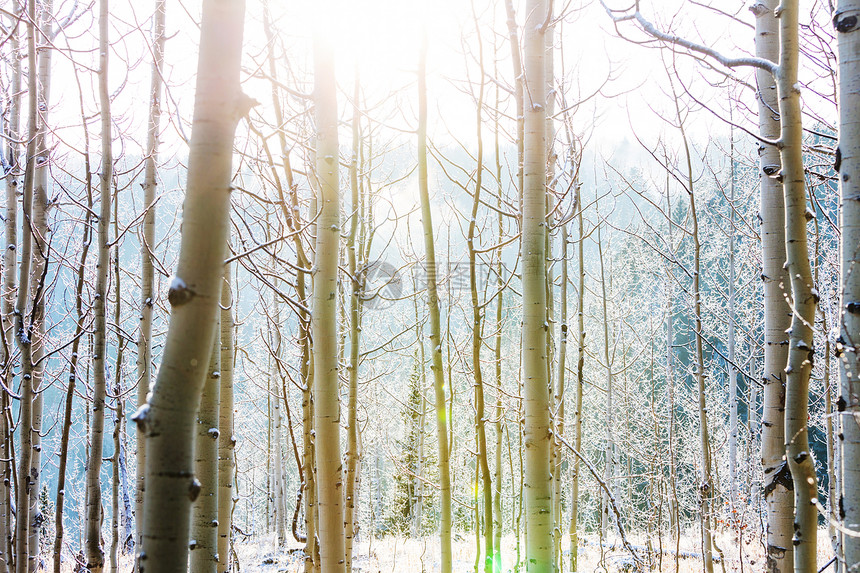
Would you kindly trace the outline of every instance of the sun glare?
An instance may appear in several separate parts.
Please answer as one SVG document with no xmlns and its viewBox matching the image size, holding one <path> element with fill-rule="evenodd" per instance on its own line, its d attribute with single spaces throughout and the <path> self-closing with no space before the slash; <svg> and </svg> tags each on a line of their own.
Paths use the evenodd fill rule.
<svg viewBox="0 0 860 573">
<path fill-rule="evenodd" d="M 435 56 L 446 58 L 450 39 L 458 37 L 460 31 L 450 17 L 457 11 L 448 0 L 438 3 L 431 8 L 416 0 L 375 0 L 355 2 L 341 2 L 336 24 L 329 28 L 330 38 L 334 46 L 337 63 L 339 82 L 342 86 L 351 84 L 357 67 L 361 78 L 361 82 L 365 90 L 379 98 L 414 82 L 422 34 L 427 35 Z"/>
</svg>

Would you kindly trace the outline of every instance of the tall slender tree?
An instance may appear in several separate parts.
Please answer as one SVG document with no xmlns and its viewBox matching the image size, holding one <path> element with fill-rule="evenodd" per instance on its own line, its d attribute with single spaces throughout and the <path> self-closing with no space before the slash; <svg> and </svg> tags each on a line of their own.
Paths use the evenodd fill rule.
<svg viewBox="0 0 860 573">
<path fill-rule="evenodd" d="M 469 261 L 469 280 L 472 311 L 471 338 L 472 370 L 474 381 L 475 413 L 475 425 L 477 445 L 477 461 L 481 484 L 480 490 L 483 498 L 483 531 L 485 558 L 483 566 L 485 573 L 492 573 L 495 561 L 494 534 L 494 524 L 492 516 L 493 501 L 492 480 L 489 467 L 485 419 L 485 397 L 481 356 L 481 349 L 484 343 L 482 331 L 483 325 L 482 305 L 479 299 L 478 274 L 478 261 L 475 247 L 478 210 L 481 200 L 484 173 L 483 114 L 485 95 L 485 77 L 483 51 L 483 42 L 476 16 L 475 21 L 478 46 L 478 64 L 481 68 L 476 105 L 476 130 L 477 148 L 472 207 L 468 225 L 467 242 Z"/>
<path fill-rule="evenodd" d="M 34 399 L 33 377 L 34 369 L 31 344 L 35 320 L 39 319 L 34 312 L 38 305 L 30 309 L 30 274 L 34 231 L 33 214 L 33 201 L 37 146 L 38 112 L 37 58 L 36 45 L 37 12 L 35 0 L 28 0 L 26 12 L 27 60 L 29 73 L 27 85 L 28 97 L 27 127 L 28 139 L 22 197 L 22 207 L 23 223 L 16 304 L 14 312 L 15 322 L 15 337 L 21 357 L 21 371 L 19 423 L 19 460 L 15 518 L 15 573 L 24 573 L 28 571 L 29 556 L 39 549 L 29 546 L 29 526 L 30 496 L 34 495 L 30 474 L 33 444 L 32 412 Z"/>
<path fill-rule="evenodd" d="M 840 220 L 841 239 L 840 284 L 840 332 L 837 349 L 840 356 L 840 395 L 838 407 L 844 414 L 840 444 L 840 491 L 839 505 L 844 526 L 855 531 L 860 527 L 860 427 L 856 422 L 860 413 L 860 299 L 860 168 L 860 93 L 857 88 L 860 83 L 860 19 L 860 2 L 853 0 L 841 0 L 837 3 L 834 23 L 837 33 L 839 61 L 839 138 L 838 157 L 842 158 L 839 166 L 841 203 Z M 860 539 L 855 535 L 844 535 L 841 571 L 855 570 L 860 562 Z"/>
<path fill-rule="evenodd" d="M 761 434 L 761 457 L 764 478 L 763 491 L 767 514 L 767 570 L 772 573 L 782 572 L 792 568 L 794 547 L 791 542 L 793 515 L 793 497 L 790 471 L 784 457 L 785 368 L 788 357 L 787 333 L 791 322 L 791 310 L 785 298 L 791 293 L 791 285 L 785 269 L 785 214 L 782 187 L 777 176 L 781 165 L 778 147 L 763 144 L 760 149 L 760 200 L 763 297 L 764 307 L 764 361 L 762 379 L 764 389 Z M 759 136 L 769 140 L 778 139 L 780 126 L 779 117 L 775 112 L 778 106 L 775 76 L 768 71 L 759 69 L 756 73 L 757 85 Z M 779 53 L 779 39 L 778 22 L 774 14 L 777 0 L 763 0 L 753 5 L 751 9 L 756 19 L 755 49 L 758 56 L 775 62 Z"/>
<path fill-rule="evenodd" d="M 525 99 L 524 106 L 524 170 L 521 249 L 523 293 L 522 360 L 525 448 L 525 492 L 527 543 L 526 553 L 528 573 L 548 573 L 553 570 L 552 517 L 551 504 L 549 386 L 547 363 L 546 332 L 548 328 L 546 310 L 546 211 L 547 199 L 546 176 L 546 129 L 545 32 L 550 17 L 548 3 L 543 0 L 528 0 L 526 7 L 524 50 Z"/>
<path fill-rule="evenodd" d="M 800 8 L 798 0 L 782 0 L 778 12 L 780 48 L 778 69 L 776 75 L 780 120 L 780 136 L 778 140 L 782 166 L 777 176 L 782 180 L 785 210 L 786 269 L 790 279 L 792 316 L 789 337 L 785 403 L 785 454 L 792 475 L 795 507 L 793 547 L 795 573 L 815 573 L 817 569 L 817 480 L 809 440 L 809 382 L 815 355 L 813 334 L 818 296 L 813 280 L 808 251 L 807 198 L 803 160 L 802 124 L 798 81 L 799 57 L 799 20 Z"/>
<path fill-rule="evenodd" d="M 231 547 L 231 533 L 233 506 L 235 502 L 233 486 L 234 478 L 234 450 L 236 441 L 234 435 L 234 407 L 233 384 L 234 356 L 234 299 L 232 290 L 232 267 L 230 262 L 224 265 L 223 282 L 221 286 L 220 321 L 220 384 L 218 462 L 218 530 L 217 553 L 219 557 L 217 569 L 219 573 L 225 573 L 230 569 Z"/>
<path fill-rule="evenodd" d="M 147 125 L 146 151 L 143 190 L 144 211 L 141 234 L 141 286 L 139 324 L 136 365 L 137 379 L 137 406 L 141 406 L 146 402 L 152 379 L 152 335 L 153 311 L 155 303 L 154 264 L 156 205 L 156 194 L 158 183 L 157 168 L 161 119 L 162 73 L 164 60 L 165 38 L 166 0 L 156 0 L 153 21 L 152 52 L 153 58 L 150 74 L 149 113 Z M 142 431 L 137 432 L 137 461 L 135 510 L 137 533 L 136 544 L 140 545 L 144 513 L 143 506 L 145 486 L 146 445 Z"/>
<path fill-rule="evenodd" d="M 314 408 L 314 428 L 316 439 L 316 471 L 318 483 L 320 566 L 325 573 L 336 573 L 345 571 L 345 544 L 343 522 L 343 477 L 340 447 L 340 420 L 337 337 L 337 296 L 338 252 L 340 233 L 338 120 L 333 48 L 324 35 L 326 23 L 334 14 L 334 4 L 329 0 L 317 3 L 316 26 L 314 37 L 314 94 L 316 114 L 316 173 L 319 195 L 317 220 L 315 274 L 313 281 L 313 312 L 312 319 L 315 403 Z"/>
<path fill-rule="evenodd" d="M 450 471 L 448 426 L 449 418 L 446 408 L 445 374 L 442 362 L 441 329 L 437 280 L 437 270 L 432 213 L 430 203 L 427 160 L 427 104 L 426 71 L 427 41 L 425 32 L 422 36 L 418 67 L 418 128 L 417 133 L 418 145 L 418 186 L 424 241 L 427 297 L 430 320 L 431 367 L 434 379 L 434 387 L 438 452 L 438 464 L 440 479 L 440 521 L 441 573 L 450 573 L 453 569 L 452 540 L 452 497 Z"/>
<path fill-rule="evenodd" d="M 358 484 L 358 473 L 360 465 L 358 416 L 358 405 L 359 357 L 361 326 L 361 297 L 363 293 L 364 273 L 359 271 L 364 245 L 355 243 L 358 237 L 359 221 L 363 212 L 360 206 L 359 162 L 361 141 L 361 119 L 360 104 L 361 86 L 359 73 L 357 68 L 354 80 L 352 125 L 352 154 L 349 170 L 351 205 L 350 229 L 347 241 L 347 258 L 350 284 L 349 307 L 349 353 L 348 372 L 349 376 L 347 418 L 346 484 L 344 501 L 345 563 L 347 572 L 352 572 L 352 552 L 356 527 L 356 503 Z"/>
<path fill-rule="evenodd" d="M 172 310 L 163 359 L 151 396 L 135 415 L 135 420 L 145 433 L 147 450 L 142 548 L 138 552 L 138 571 L 185 572 L 187 568 L 191 502 L 200 494 L 200 483 L 193 475 L 193 438 L 197 412 L 211 352 L 223 276 L 224 253 L 227 242 L 231 184 L 231 163 L 234 133 L 240 119 L 245 116 L 254 102 L 242 93 L 239 83 L 245 8 L 244 1 L 203 0 L 199 56 L 179 263 L 168 294 Z"/>
<path fill-rule="evenodd" d="M 12 63 L 10 71 L 10 91 L 8 103 L 8 115 L 4 124 L 4 133 L 6 144 L 3 154 L 5 193 L 4 229 L 6 246 L 3 251 L 2 313 L 0 317 L 0 327 L 2 331 L 2 368 L 4 385 L 8 388 L 14 387 L 14 361 L 13 356 L 15 320 L 14 314 L 17 284 L 18 204 L 20 165 L 18 157 L 20 151 L 21 89 L 22 70 L 20 52 L 20 17 L 24 6 L 16 2 L 13 6 L 14 21 L 11 26 L 9 44 Z M 10 420 L 11 399 L 7 392 L 1 392 L 0 397 L 0 479 L 0 573 L 7 573 L 12 563 L 12 472 L 12 436 Z"/>
<path fill-rule="evenodd" d="M 86 503 L 86 556 L 88 569 L 97 573 L 102 571 L 105 561 L 101 530 L 103 514 L 100 472 L 103 455 L 105 400 L 107 391 L 106 380 L 107 327 L 106 318 L 109 260 L 109 240 L 108 231 L 111 218 L 111 187 L 113 178 L 112 135 L 112 123 L 108 82 L 109 28 L 109 0 L 99 0 L 99 100 L 101 116 L 101 159 L 99 187 L 99 213 L 97 231 L 98 254 L 96 287 L 93 306 L 94 319 L 93 368 L 93 398 L 89 457 L 87 462 Z"/>
</svg>

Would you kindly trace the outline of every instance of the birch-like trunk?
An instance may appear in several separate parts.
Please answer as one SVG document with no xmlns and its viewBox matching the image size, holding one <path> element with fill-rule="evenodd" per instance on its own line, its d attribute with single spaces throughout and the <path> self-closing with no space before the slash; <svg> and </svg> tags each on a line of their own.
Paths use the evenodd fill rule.
<svg viewBox="0 0 860 573">
<path fill-rule="evenodd" d="M 112 439 L 113 451 L 111 463 L 111 542 L 109 554 L 110 572 L 116 573 L 118 566 L 118 553 L 121 541 L 120 523 L 121 511 L 120 507 L 121 483 L 120 469 L 123 462 L 122 435 L 124 416 L 123 367 L 123 358 L 126 342 L 122 329 L 118 328 L 113 387 L 112 391 L 114 403 L 113 412 L 114 417 Z M 120 232 L 118 219 L 119 215 L 118 209 L 119 195 L 118 189 L 114 195 L 113 208 L 114 248 L 113 267 L 114 289 L 115 295 L 113 321 L 113 325 L 121 325 L 122 309 L 120 262 L 120 249 L 119 244 Z"/>
<path fill-rule="evenodd" d="M 708 410 L 706 396 L 706 377 L 704 369 L 701 269 L 701 245 L 695 191 L 695 181 L 692 165 L 692 157 L 678 97 L 672 85 L 676 115 L 684 149 L 684 184 L 690 203 L 690 220 L 692 225 L 690 236 L 693 242 L 693 278 L 692 291 L 695 337 L 695 374 L 698 398 L 699 429 L 701 464 L 699 491 L 702 551 L 705 573 L 713 573 L 713 534 L 712 523 L 715 500 L 715 488 L 712 472 Z"/>
<path fill-rule="evenodd" d="M 109 0 L 99 0 L 99 78 L 98 87 L 101 116 L 101 163 L 99 177 L 99 202 L 100 206 L 97 230 L 98 255 L 96 284 L 93 307 L 94 322 L 93 363 L 93 394 L 92 417 L 90 428 L 90 446 L 86 476 L 86 535 L 85 539 L 87 566 L 91 572 L 100 573 L 105 565 L 105 557 L 102 545 L 101 525 L 104 516 L 102 507 L 100 474 L 103 455 L 106 378 L 107 327 L 106 318 L 109 260 L 108 230 L 111 218 L 111 185 L 113 177 L 112 132 L 110 101 L 108 90 L 109 16 Z"/>
<path fill-rule="evenodd" d="M 427 127 L 426 62 L 426 37 L 422 37 L 418 68 L 418 89 L 419 111 L 417 136 L 418 140 L 418 183 L 424 241 L 427 297 L 430 321 L 431 366 L 434 378 L 434 386 L 438 452 L 438 463 L 440 478 L 440 517 L 441 573 L 451 573 L 453 569 L 452 540 L 452 498 L 450 474 L 448 423 L 444 374 L 442 362 L 441 331 L 434 236 L 428 184 L 426 131 Z"/>
<path fill-rule="evenodd" d="M 197 415 L 195 434 L 195 457 L 194 470 L 200 485 L 200 491 L 192 509 L 190 570 L 196 573 L 216 573 L 219 560 L 218 549 L 218 448 L 220 437 L 218 426 L 218 420 L 220 405 L 220 321 L 216 319 L 216 328 L 213 334 L 212 347 L 208 370 Z"/>
<path fill-rule="evenodd" d="M 32 417 L 33 440 L 30 467 L 33 495 L 30 499 L 29 547 L 30 551 L 28 569 L 31 573 L 36 571 L 40 546 L 40 525 L 43 520 L 39 505 L 39 496 L 41 480 L 41 441 L 44 397 L 42 391 L 45 369 L 45 337 L 46 276 L 48 263 L 50 228 L 48 224 L 49 198 L 49 185 L 48 168 L 50 156 L 47 134 L 48 114 L 50 106 L 52 47 L 53 1 L 47 0 L 42 2 L 39 14 L 40 24 L 38 63 L 39 103 L 39 124 L 37 134 L 37 151 L 33 197 L 33 212 L 32 225 L 34 245 L 30 285 L 34 309 L 35 327 L 32 338 L 33 382 L 34 399 Z"/>
<path fill-rule="evenodd" d="M 8 100 L 8 116 L 3 132 L 7 143 L 3 164 L 7 170 L 5 178 L 5 248 L 3 252 L 3 274 L 2 313 L 0 319 L 3 341 L 2 350 L 4 384 L 9 388 L 14 388 L 14 365 L 12 355 L 15 320 L 14 314 L 17 285 L 18 201 L 20 166 L 18 158 L 19 150 L 21 103 L 21 70 L 19 19 L 23 6 L 16 1 L 13 5 L 14 22 L 10 31 L 11 77 Z M 11 403 L 8 393 L 0 394 L 0 542 L 0 573 L 7 573 L 12 563 L 12 471 L 12 434 L 9 422 Z"/>
<path fill-rule="evenodd" d="M 524 106 L 524 170 L 521 249 L 523 293 L 522 359 L 525 454 L 525 496 L 527 539 L 526 556 L 528 573 L 548 573 L 553 570 L 553 561 L 550 453 L 550 404 L 546 340 L 547 325 L 546 274 L 546 128 L 545 33 L 548 5 L 544 0 L 529 0 L 527 4 L 524 45 L 524 69 L 527 99 Z"/>
<path fill-rule="evenodd" d="M 764 480 L 763 493 L 767 514 L 767 547 L 766 568 L 769 573 L 787 572 L 793 568 L 793 546 L 791 541 L 793 516 L 793 501 L 791 477 L 784 455 L 785 433 L 785 368 L 788 357 L 787 332 L 790 326 L 791 310 L 786 303 L 786 296 L 791 294 L 791 284 L 785 269 L 785 213 L 782 187 L 777 177 L 781 167 L 779 151 L 775 146 L 761 146 L 760 151 L 760 201 L 764 322 L 763 409 L 761 427 L 761 456 Z M 757 56 L 776 62 L 779 55 L 778 21 L 773 14 L 778 0 L 760 0 L 750 8 L 756 17 L 755 47 Z M 780 123 L 776 110 L 778 105 L 776 79 L 766 70 L 757 70 L 759 133 L 762 137 L 773 140 L 779 137 Z"/>
<path fill-rule="evenodd" d="M 269 324 L 270 332 L 269 340 L 271 356 L 269 376 L 269 393 L 271 404 L 271 416 L 272 438 L 271 443 L 272 483 L 272 491 L 274 506 L 273 517 L 278 549 L 286 543 L 286 515 L 284 466 L 282 442 L 282 433 L 283 417 L 281 408 L 280 389 L 280 368 L 282 341 L 280 333 L 280 307 L 279 294 L 274 291 L 272 302 L 272 316 Z M 273 265 L 277 262 L 273 256 Z"/>
<path fill-rule="evenodd" d="M 224 267 L 223 281 L 221 286 L 220 319 L 220 396 L 218 426 L 219 433 L 218 450 L 218 488 L 217 535 L 218 573 L 224 573 L 229 570 L 231 551 L 231 532 L 233 507 L 235 502 L 233 489 L 234 471 L 234 450 L 236 442 L 233 432 L 234 420 L 233 376 L 234 358 L 234 333 L 232 280 L 231 264 L 227 263 Z"/>
<path fill-rule="evenodd" d="M 314 97 L 316 113 L 316 174 L 319 192 L 312 322 L 314 374 L 314 423 L 319 521 L 318 530 L 321 569 L 326 573 L 345 572 L 345 540 L 343 524 L 343 481 L 340 442 L 340 415 L 337 340 L 337 281 L 340 232 L 338 120 L 333 48 L 323 37 L 323 28 L 328 19 L 333 16 L 333 4 L 327 0 L 320 3 L 314 39 Z"/>
<path fill-rule="evenodd" d="M 136 368 L 137 380 L 137 407 L 145 404 L 152 380 L 152 335 L 153 313 L 155 297 L 154 272 L 155 224 L 156 214 L 157 168 L 161 114 L 162 73 L 165 43 L 166 0 L 155 0 L 155 10 L 153 20 L 152 52 L 153 58 L 150 75 L 149 112 L 147 131 L 145 170 L 143 186 L 143 201 L 145 212 L 142 220 L 141 241 L 141 286 Z M 135 518 L 137 529 L 135 543 L 140 546 L 144 515 L 146 443 L 143 433 L 137 430 Z"/>
<path fill-rule="evenodd" d="M 15 548 L 15 573 L 27 573 L 30 553 L 39 549 L 29 546 L 29 522 L 30 496 L 34 494 L 30 475 L 33 444 L 32 417 L 34 397 L 33 386 L 34 373 L 31 344 L 34 322 L 39 318 L 29 311 L 31 261 L 35 228 L 33 222 L 33 202 L 35 171 L 37 155 L 38 103 L 36 36 L 37 13 L 35 0 L 28 0 L 27 13 L 28 109 L 27 129 L 28 135 L 22 204 L 23 223 L 17 297 L 15 311 L 15 336 L 21 357 L 21 378 L 20 391 L 21 401 L 18 426 L 20 444 L 16 499 Z"/>
<path fill-rule="evenodd" d="M 235 128 L 253 102 L 240 91 L 239 78 L 245 8 L 243 0 L 228 2 L 203 0 L 198 69 L 179 262 L 168 296 L 172 311 L 162 363 L 151 396 L 136 414 L 135 421 L 144 429 L 147 450 L 143 542 L 138 558 L 138 572 L 183 573 L 187 570 L 191 504 L 200 492 L 200 483 L 193 474 L 193 439 L 197 412 L 211 352 L 220 296 L 225 248 L 228 238 L 232 149 Z"/>
<path fill-rule="evenodd" d="M 577 300 L 577 357 L 575 403 L 573 438 L 576 451 L 582 451 L 582 418 L 584 379 L 585 341 L 584 312 L 585 273 L 584 260 L 584 226 L 582 210 L 581 185 L 578 181 L 574 186 L 576 211 L 578 231 L 577 240 L 578 275 Z M 579 559 L 578 550 L 579 541 L 578 529 L 579 492 L 581 479 L 580 472 L 580 459 L 574 456 L 573 467 L 569 531 L 571 572 L 577 572 Z"/>
<path fill-rule="evenodd" d="M 614 434 L 615 415 L 614 396 L 614 384 L 612 368 L 612 359 L 610 346 L 608 306 L 607 277 L 604 266 L 604 249 L 602 241 L 602 224 L 597 224 L 597 243 L 600 269 L 603 342 L 604 349 L 604 365 L 606 370 L 605 407 L 605 423 L 606 427 L 604 447 L 604 481 L 608 488 L 601 491 L 600 536 L 600 543 L 606 542 L 611 519 L 609 503 L 615 475 Z"/>
<path fill-rule="evenodd" d="M 856 0 L 839 0 L 834 21 L 837 33 L 839 61 L 839 92 L 840 116 L 839 120 L 840 188 L 841 202 L 840 219 L 841 241 L 840 298 L 840 334 L 836 349 L 839 354 L 840 392 L 839 401 L 841 436 L 839 451 L 841 473 L 839 503 L 843 525 L 854 531 L 860 530 L 860 407 L 860 282 L 860 168 L 860 58 L 860 37 L 858 23 L 860 16 L 860 3 Z M 844 560 L 842 571 L 856 570 L 860 559 L 860 537 L 844 535 L 842 539 Z"/>
<path fill-rule="evenodd" d="M 496 289 L 494 365 L 496 387 L 495 422 L 495 454 L 493 511 L 494 527 L 494 571 L 502 571 L 502 541 L 503 523 L 502 480 L 503 476 L 502 455 L 504 410 L 502 403 L 502 347 L 504 288 L 505 284 L 503 271 L 502 254 L 501 248 L 497 254 L 496 271 Z M 502 159 L 500 149 L 499 113 L 495 117 L 494 146 L 495 153 L 497 190 L 496 205 L 498 209 L 497 218 L 497 230 L 498 242 L 502 242 L 504 235 L 504 217 L 502 213 L 503 192 L 502 187 Z M 499 90 L 497 86 L 496 91 L 496 109 L 499 110 Z"/>
<path fill-rule="evenodd" d="M 554 550 L 558 571 L 563 570 L 563 554 L 561 540 L 563 530 L 561 526 L 562 506 L 562 483 L 564 456 L 560 439 L 564 436 L 565 426 L 566 363 L 568 332 L 567 316 L 568 308 L 567 290 L 568 282 L 568 241 L 567 222 L 561 222 L 561 255 L 560 262 L 562 266 L 561 275 L 560 307 L 558 316 L 559 326 L 558 358 L 554 396 L 555 428 L 559 439 L 554 440 L 553 481 L 554 489 L 553 493 L 554 537 L 555 545 Z"/>
<path fill-rule="evenodd" d="M 359 357 L 361 326 L 361 298 L 363 290 L 363 275 L 358 269 L 360 255 L 363 253 L 363 245 L 356 245 L 361 212 L 360 205 L 359 168 L 360 142 L 361 128 L 360 124 L 361 116 L 359 105 L 361 92 L 359 72 L 356 72 L 354 84 L 352 126 L 352 154 L 349 170 L 352 214 L 350 220 L 350 231 L 347 243 L 348 268 L 350 281 L 349 316 L 349 354 L 348 373 L 349 377 L 347 417 L 346 483 L 344 501 L 345 566 L 347 572 L 352 572 L 352 556 L 356 524 L 355 512 L 358 484 L 358 472 L 360 465 L 358 417 L 358 399 Z"/>
<path fill-rule="evenodd" d="M 808 436 L 809 381 L 814 359 L 813 333 L 818 295 L 813 282 L 807 244 L 807 202 L 803 161 L 800 89 L 798 82 L 799 35 L 799 0 L 782 0 L 778 14 L 780 46 L 777 86 L 781 127 L 779 143 L 782 165 L 779 176 L 782 181 L 785 206 L 785 236 L 787 272 L 790 278 L 792 313 L 786 369 L 785 424 L 785 453 L 792 476 L 794 492 L 795 517 L 793 526 L 794 566 L 795 573 L 812 573 L 816 572 L 817 534 L 817 482 Z"/>
<path fill-rule="evenodd" d="M 484 149 L 482 133 L 483 123 L 482 119 L 485 87 L 484 77 L 483 46 L 479 28 L 476 22 L 476 31 L 478 35 L 478 64 L 481 70 L 476 107 L 476 132 L 477 144 L 475 185 L 467 235 L 469 266 L 470 297 L 472 306 L 471 345 L 472 370 L 474 379 L 475 413 L 478 470 L 481 483 L 480 491 L 483 501 L 482 523 L 485 554 L 483 566 L 485 573 L 492 573 L 496 554 L 494 547 L 494 524 L 492 516 L 493 500 L 492 480 L 489 468 L 485 421 L 485 404 L 481 349 L 483 345 L 482 332 L 483 319 L 478 291 L 477 272 L 477 258 L 475 244 L 477 225 L 476 219 L 482 191 L 484 166 L 483 165 Z"/>
<path fill-rule="evenodd" d="M 734 250 L 735 246 L 735 204 L 735 167 L 734 144 L 734 131 L 730 129 L 730 191 L 729 196 L 730 208 L 728 232 L 728 241 L 729 273 L 727 278 L 728 286 L 728 301 L 727 340 L 728 362 L 727 368 L 729 403 L 729 525 L 737 537 L 738 547 L 741 547 L 738 499 L 738 476 L 737 472 L 738 464 L 737 454 L 738 442 L 738 398 L 736 362 L 735 309 L 735 285 L 736 275 Z"/>
</svg>

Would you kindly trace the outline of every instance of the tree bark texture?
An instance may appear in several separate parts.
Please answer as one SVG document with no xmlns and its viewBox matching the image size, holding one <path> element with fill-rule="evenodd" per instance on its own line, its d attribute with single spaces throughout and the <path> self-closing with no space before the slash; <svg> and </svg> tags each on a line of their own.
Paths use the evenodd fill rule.
<svg viewBox="0 0 860 573">
<path fill-rule="evenodd" d="M 333 4 L 328 0 L 318 3 L 317 29 L 314 35 L 314 95 L 316 114 L 316 174 L 319 192 L 312 322 L 314 374 L 314 419 L 316 464 L 319 519 L 318 530 L 321 570 L 326 573 L 336 573 L 345 571 L 345 544 L 343 522 L 343 471 L 340 447 L 340 420 L 337 339 L 337 283 L 340 230 L 338 120 L 333 48 L 324 38 L 322 27 L 329 17 L 333 16 Z"/>
<path fill-rule="evenodd" d="M 430 320 L 431 368 L 434 378 L 434 386 L 438 452 L 438 465 L 440 477 L 440 521 L 441 573 L 451 573 L 453 568 L 452 541 L 452 497 L 450 471 L 448 425 L 449 417 L 446 410 L 446 397 L 441 344 L 441 326 L 437 280 L 437 270 L 433 227 L 428 184 L 427 155 L 427 143 L 426 42 L 426 36 L 422 41 L 418 69 L 418 96 L 419 100 L 418 139 L 418 180 L 424 241 L 427 296 Z"/>
<path fill-rule="evenodd" d="M 784 457 L 785 431 L 785 368 L 788 358 L 787 332 L 791 323 L 791 310 L 786 301 L 791 292 L 791 283 L 785 268 L 785 213 L 782 187 L 777 177 L 782 165 L 777 146 L 761 146 L 760 151 L 760 202 L 765 345 L 762 378 L 764 390 L 761 429 L 761 456 L 764 480 L 763 491 L 767 514 L 767 569 L 770 573 L 787 572 L 793 568 L 793 547 L 791 540 L 793 529 L 793 488 L 790 471 Z M 755 47 L 757 56 L 773 61 L 779 58 L 779 37 L 778 22 L 774 15 L 777 0 L 760 0 L 750 8 L 756 17 Z M 769 71 L 757 70 L 759 133 L 762 137 L 772 140 L 778 138 L 780 129 L 776 79 Z"/>
<path fill-rule="evenodd" d="M 528 0 L 526 8 L 524 51 L 524 70 L 527 98 L 524 104 L 524 171 L 521 251 L 523 292 L 522 371 L 524 407 L 525 469 L 525 494 L 527 539 L 526 556 L 528 573 L 548 573 L 553 570 L 553 557 L 550 458 L 550 404 L 546 340 L 547 325 L 546 276 L 546 119 L 545 42 L 544 38 L 548 6 L 544 0 Z"/>
<path fill-rule="evenodd" d="M 234 473 L 234 451 L 236 440 L 233 433 L 234 419 L 233 377 L 234 359 L 234 333 L 232 280 L 231 263 L 224 265 L 224 275 L 221 287 L 220 318 L 220 395 L 218 427 L 219 431 L 218 452 L 218 509 L 217 513 L 218 527 L 217 553 L 219 557 L 217 568 L 218 573 L 224 573 L 229 570 L 231 551 L 231 530 L 234 499 L 233 489 Z"/>
<path fill-rule="evenodd" d="M 187 567 L 191 502 L 200 494 L 200 484 L 193 474 L 193 439 L 197 412 L 211 352 L 220 296 L 225 248 L 228 235 L 233 137 L 238 122 L 253 103 L 240 91 L 239 79 L 245 7 L 242 0 L 204 0 L 203 4 L 197 80 L 179 261 L 168 295 L 172 310 L 162 363 L 150 398 L 134 417 L 146 436 L 147 459 L 146 463 L 143 541 L 138 557 L 138 572 L 183 573 Z"/>
<path fill-rule="evenodd" d="M 146 403 L 152 380 L 152 335 L 153 311 L 155 299 L 154 268 L 153 264 L 155 243 L 156 194 L 158 183 L 157 170 L 161 116 L 162 74 L 165 45 L 166 0 L 156 0 L 153 24 L 152 48 L 153 58 L 151 69 L 144 180 L 143 185 L 143 202 L 145 211 L 142 222 L 141 239 L 141 295 L 136 367 L 137 379 L 137 407 Z M 144 516 L 146 445 L 145 437 L 139 429 L 137 433 L 135 517 L 137 530 L 136 544 L 140 545 Z"/>
<path fill-rule="evenodd" d="M 808 252 L 807 227 L 807 202 L 803 161 L 800 89 L 798 82 L 799 34 L 799 0 L 782 0 L 778 14 L 780 45 L 779 66 L 777 81 L 781 127 L 779 143 L 782 166 L 779 176 L 782 180 L 785 205 L 785 236 L 787 268 L 791 284 L 792 316 L 789 339 L 788 361 L 786 366 L 785 453 L 793 480 L 795 513 L 793 542 L 794 548 L 794 569 L 796 573 L 815 573 L 817 552 L 817 483 L 812 454 L 809 446 L 808 425 L 809 381 L 814 359 L 813 333 L 818 295 L 813 280 Z"/>
<path fill-rule="evenodd" d="M 834 23 L 837 33 L 839 64 L 839 116 L 840 194 L 841 198 L 840 221 L 841 238 L 840 299 L 840 332 L 836 350 L 839 355 L 840 395 L 837 404 L 840 415 L 841 438 L 839 443 L 841 476 L 839 481 L 841 488 L 839 497 L 840 517 L 844 526 L 852 531 L 860 531 L 860 422 L 860 321 L 860 36 L 858 22 L 860 15 L 860 3 L 856 0 L 841 0 L 837 3 Z M 856 570 L 860 561 L 860 537 L 843 535 L 843 571 Z"/>
<path fill-rule="evenodd" d="M 219 560 L 218 547 L 218 448 L 220 437 L 218 426 L 218 417 L 220 406 L 220 328 L 216 328 L 213 334 L 213 345 L 206 379 L 197 416 L 195 434 L 195 459 L 194 470 L 200 484 L 200 492 L 193 506 L 192 520 L 190 569 L 195 573 L 216 573 Z"/>
</svg>

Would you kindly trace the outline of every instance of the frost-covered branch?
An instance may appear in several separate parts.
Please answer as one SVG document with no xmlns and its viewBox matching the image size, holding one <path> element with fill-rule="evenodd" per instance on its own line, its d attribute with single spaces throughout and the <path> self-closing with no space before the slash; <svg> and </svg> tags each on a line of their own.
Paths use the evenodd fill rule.
<svg viewBox="0 0 860 573">
<path fill-rule="evenodd" d="M 615 24 L 627 21 L 635 21 L 645 33 L 660 41 L 682 47 L 710 58 L 728 68 L 747 67 L 753 67 L 764 70 L 776 75 L 779 70 L 778 64 L 763 58 L 753 57 L 729 58 L 711 47 L 688 40 L 679 36 L 661 31 L 641 14 L 638 7 L 634 7 L 632 12 L 623 12 L 618 16 L 619 11 L 609 8 L 604 1 L 599 1 Z"/>
</svg>

